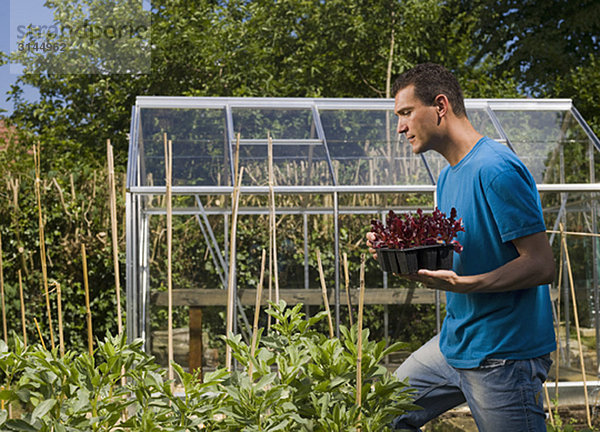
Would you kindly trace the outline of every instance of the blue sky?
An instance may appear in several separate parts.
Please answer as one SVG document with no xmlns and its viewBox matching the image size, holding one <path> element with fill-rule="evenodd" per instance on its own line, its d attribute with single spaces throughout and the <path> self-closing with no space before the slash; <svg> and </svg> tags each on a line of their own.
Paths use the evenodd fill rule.
<svg viewBox="0 0 600 432">
<path fill-rule="evenodd" d="M 45 0 L 0 0 L 0 51 L 6 53 L 17 48 L 12 40 L 13 46 L 11 46 L 11 36 L 16 39 L 16 31 L 18 25 L 36 24 L 50 24 L 52 21 L 52 12 L 43 6 Z M 0 108 L 9 111 L 0 115 L 9 115 L 13 108 L 12 103 L 6 102 L 7 92 L 18 77 L 18 73 L 19 69 L 18 65 L 11 65 L 7 64 L 0 67 Z M 37 89 L 29 88 L 25 90 L 24 97 L 29 100 L 34 100 L 38 97 Z"/>
</svg>

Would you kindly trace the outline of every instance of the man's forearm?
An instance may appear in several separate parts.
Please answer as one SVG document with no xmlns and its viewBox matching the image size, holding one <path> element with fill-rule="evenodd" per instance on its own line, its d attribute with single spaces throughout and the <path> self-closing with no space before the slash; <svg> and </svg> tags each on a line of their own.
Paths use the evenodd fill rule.
<svg viewBox="0 0 600 432">
<path fill-rule="evenodd" d="M 511 291 L 528 288 L 543 284 L 551 283 L 554 278 L 554 266 L 553 261 L 549 263 L 538 258 L 526 257 L 521 256 L 490 272 L 478 275 L 470 276 L 458 276 L 454 286 L 449 287 L 449 291 L 460 292 L 479 292 L 486 293 Z"/>
<path fill-rule="evenodd" d="M 436 271 L 422 270 L 412 279 L 419 280 L 429 287 L 443 290 L 463 293 L 478 292 L 501 292 L 517 290 L 531 287 L 552 282 L 555 272 L 554 258 L 545 233 L 542 232 L 514 240 L 513 243 L 518 251 L 519 256 L 496 269 L 486 273 L 469 276 L 459 276 L 452 271 Z"/>
</svg>

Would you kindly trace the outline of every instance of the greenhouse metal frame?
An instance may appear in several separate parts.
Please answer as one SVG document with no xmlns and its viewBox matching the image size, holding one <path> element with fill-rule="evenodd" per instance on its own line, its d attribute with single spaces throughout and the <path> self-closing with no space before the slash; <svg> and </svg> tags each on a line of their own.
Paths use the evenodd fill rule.
<svg viewBox="0 0 600 432">
<path fill-rule="evenodd" d="M 265 175 L 268 139 L 273 143 L 273 158 L 281 174 L 273 188 L 275 195 L 329 195 L 333 205 L 307 208 L 276 208 L 276 214 L 294 214 L 303 216 L 305 235 L 307 215 L 328 214 L 333 216 L 335 270 L 334 295 L 335 327 L 340 326 L 340 254 L 339 217 L 346 214 L 383 217 L 388 209 L 340 206 L 340 197 L 349 194 L 431 194 L 435 206 L 435 181 L 446 160 L 436 154 L 413 155 L 407 142 L 397 134 L 393 99 L 249 98 L 221 97 L 186 97 L 139 96 L 132 110 L 127 177 L 126 208 L 126 230 L 127 332 L 129 339 L 149 338 L 148 327 L 150 298 L 149 221 L 152 216 L 165 216 L 166 208 L 159 206 L 149 206 L 149 197 L 166 195 L 164 156 L 161 149 L 165 132 L 173 142 L 173 197 L 189 197 L 196 205 L 173 206 L 173 215 L 190 215 L 196 217 L 221 278 L 222 288 L 226 289 L 228 262 L 226 245 L 219 245 L 208 219 L 208 215 L 222 215 L 227 223 L 232 207 L 204 207 L 203 196 L 231 197 L 234 187 L 234 157 L 239 136 L 240 166 L 252 167 L 253 172 L 241 182 L 241 196 L 265 196 L 270 192 Z M 547 223 L 552 243 L 561 223 L 570 211 L 585 213 L 587 232 L 597 235 L 598 211 L 596 175 L 600 174 L 600 162 L 595 154 L 600 148 L 600 142 L 569 99 L 465 99 L 468 116 L 480 132 L 505 144 L 519 155 L 532 172 L 540 193 L 560 194 L 560 206 L 543 210 L 553 214 Z M 597 241 L 591 240 L 592 262 L 588 277 L 592 286 L 592 311 L 597 340 L 600 333 Z M 262 206 L 240 209 L 239 215 L 267 214 L 269 210 Z M 571 169 L 568 161 L 581 160 L 582 151 L 588 162 L 588 170 Z M 308 288 L 308 243 L 305 236 L 305 288 Z M 569 203 L 569 194 L 584 198 L 574 203 Z M 382 285 L 387 288 L 388 276 L 382 272 Z M 440 297 L 436 292 L 436 305 L 439 309 Z"/>
</svg>

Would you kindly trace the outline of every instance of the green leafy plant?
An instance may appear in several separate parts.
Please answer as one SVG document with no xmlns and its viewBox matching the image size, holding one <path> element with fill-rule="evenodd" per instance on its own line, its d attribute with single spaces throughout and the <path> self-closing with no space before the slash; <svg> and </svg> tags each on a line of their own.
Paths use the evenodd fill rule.
<svg viewBox="0 0 600 432">
<path fill-rule="evenodd" d="M 311 327 L 325 317 L 324 311 L 306 320 L 301 312 L 302 304 L 290 309 L 283 301 L 272 305 L 267 312 L 275 322 L 267 336 L 258 335 L 258 348 L 254 355 L 238 334 L 225 339 L 240 367 L 232 372 L 222 369 L 205 374 L 204 381 L 174 365 L 180 383 L 174 392 L 174 383 L 165 378 L 165 373 L 143 349 L 141 340 L 128 344 L 124 336 L 107 336 L 99 343 L 93 356 L 69 351 L 61 358 L 56 350 L 49 351 L 40 346 L 25 346 L 15 334 L 12 348 L 0 340 L 0 368 L 3 383 L 0 399 L 20 411 L 20 418 L 10 418 L 6 409 L 0 411 L 0 429 L 15 431 L 281 431 L 385 431 L 393 418 L 414 407 L 407 386 L 392 375 L 380 363 L 384 356 L 401 348 L 399 343 L 386 347 L 384 342 L 368 341 L 369 331 L 363 330 L 362 376 L 363 388 L 360 408 L 356 402 L 357 328 L 341 328 L 342 338 L 329 339 Z"/>
<path fill-rule="evenodd" d="M 559 407 L 557 399 L 552 399 L 553 407 L 552 417 L 551 421 L 547 422 L 547 432 L 592 432 L 597 431 L 596 427 L 588 428 L 590 427 L 585 427 L 577 426 L 577 422 L 575 418 L 572 417 L 568 418 L 564 418 L 562 414 L 559 411 Z M 592 424 L 594 424 L 594 420 L 592 418 Z M 580 421 L 584 421 L 581 418 Z"/>
<path fill-rule="evenodd" d="M 354 431 L 359 427 L 364 431 L 385 431 L 392 419 L 413 407 L 410 403 L 410 397 L 406 384 L 393 377 L 380 362 L 385 356 L 402 348 L 404 344 L 398 343 L 386 347 L 384 342 L 376 343 L 368 340 L 369 330 L 363 330 L 362 382 L 364 387 L 360 409 L 356 403 L 356 387 L 357 331 L 355 326 L 350 329 L 341 326 L 342 338 L 327 339 L 323 334 L 313 330 L 312 326 L 325 317 L 324 311 L 306 320 L 301 312 L 302 304 L 288 310 L 284 301 L 277 305 L 273 304 L 267 312 L 275 322 L 271 333 L 264 337 L 259 336 L 258 348 L 254 356 L 250 356 L 250 348 L 241 341 L 241 336 L 230 336 L 227 340 L 235 358 L 242 364 L 254 366 L 251 380 L 246 371 L 233 372 L 237 385 L 230 386 L 232 396 L 238 403 L 233 404 L 235 416 L 257 424 L 273 421 L 276 425 L 285 424 L 284 430 L 339 431 Z M 263 430 L 280 430 L 268 428 Z"/>
</svg>

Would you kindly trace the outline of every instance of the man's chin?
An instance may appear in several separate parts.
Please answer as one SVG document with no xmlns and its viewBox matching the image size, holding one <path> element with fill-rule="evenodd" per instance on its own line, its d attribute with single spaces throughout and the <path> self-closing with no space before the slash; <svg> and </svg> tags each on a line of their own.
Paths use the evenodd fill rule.
<svg viewBox="0 0 600 432">
<path fill-rule="evenodd" d="M 416 144 L 411 146 L 413 154 L 417 155 L 420 154 L 427 152 L 430 149 L 420 145 Z"/>
</svg>

